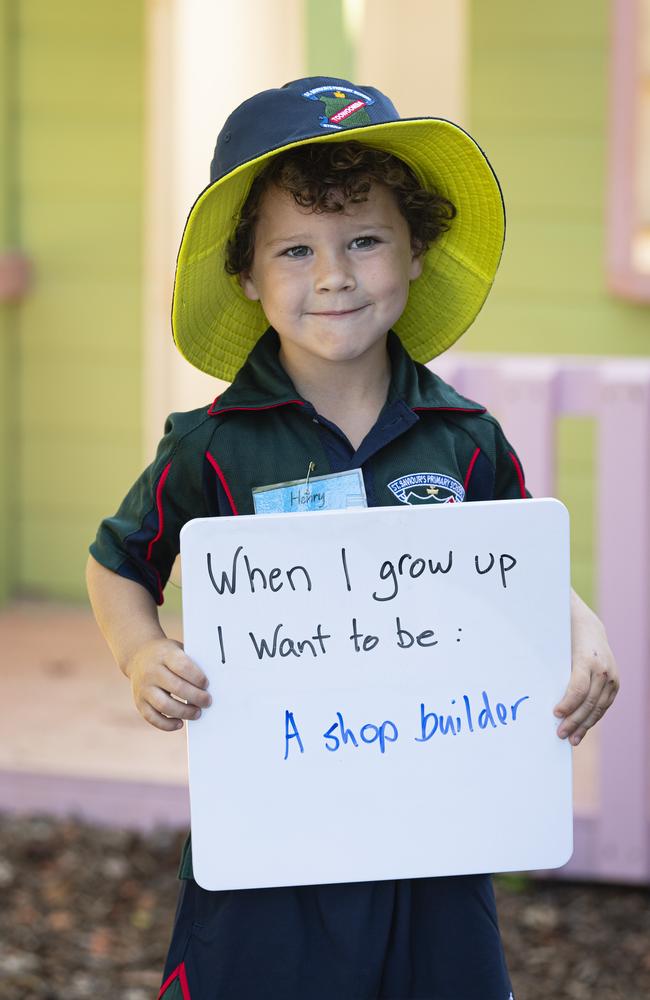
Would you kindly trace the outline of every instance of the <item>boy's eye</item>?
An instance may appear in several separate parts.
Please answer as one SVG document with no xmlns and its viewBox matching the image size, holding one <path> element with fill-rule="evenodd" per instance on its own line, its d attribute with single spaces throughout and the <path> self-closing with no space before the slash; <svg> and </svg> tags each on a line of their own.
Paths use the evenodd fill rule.
<svg viewBox="0 0 650 1000">
<path fill-rule="evenodd" d="M 353 248 L 360 249 L 368 249 L 376 245 L 378 241 L 375 237 L 371 236 L 362 236 L 354 239 L 351 244 Z"/>
<path fill-rule="evenodd" d="M 302 245 L 292 247 L 283 252 L 283 255 L 287 256 L 290 258 L 302 258 L 307 256 L 310 252 L 309 247 Z"/>
</svg>

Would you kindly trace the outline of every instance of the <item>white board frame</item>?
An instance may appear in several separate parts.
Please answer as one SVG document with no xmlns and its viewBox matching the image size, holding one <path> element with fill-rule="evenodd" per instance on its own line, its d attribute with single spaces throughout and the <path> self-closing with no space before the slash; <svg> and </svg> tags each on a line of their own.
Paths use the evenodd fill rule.
<svg viewBox="0 0 650 1000">
<path fill-rule="evenodd" d="M 187 523 L 181 537 L 185 649 L 209 676 L 213 705 L 187 727 L 194 874 L 199 885 L 211 890 L 552 868 L 566 863 L 573 849 L 571 746 L 557 737 L 552 709 L 563 693 L 570 674 L 569 514 L 558 500 L 540 499 L 465 504 L 200 519 Z M 239 576 L 234 595 L 223 582 L 222 571 L 231 572 L 236 551 Z M 350 638 L 353 617 L 360 633 L 380 639 L 371 649 Z M 398 648 L 397 620 L 413 639 L 408 648 Z M 280 657 L 280 643 L 289 638 L 307 641 L 298 657 L 287 642 Z M 359 745 L 342 741 L 337 711 Z M 263 637 L 268 648 L 280 622 L 275 658 L 264 655 Z M 253 588 L 243 558 L 266 573 L 253 575 Z"/>
</svg>

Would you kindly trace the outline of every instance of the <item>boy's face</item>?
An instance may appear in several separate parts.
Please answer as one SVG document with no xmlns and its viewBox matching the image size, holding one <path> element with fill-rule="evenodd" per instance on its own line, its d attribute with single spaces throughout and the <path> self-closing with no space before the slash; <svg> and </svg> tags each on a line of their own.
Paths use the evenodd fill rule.
<svg viewBox="0 0 650 1000">
<path fill-rule="evenodd" d="M 240 278 L 246 297 L 260 301 L 267 319 L 279 334 L 282 351 L 287 359 L 303 363 L 315 357 L 331 361 L 349 361 L 382 349 L 386 334 L 402 314 L 407 302 L 410 282 L 420 275 L 423 261 L 412 252 L 408 224 L 400 212 L 393 193 L 383 184 L 373 184 L 365 202 L 349 204 L 340 213 L 317 213 L 297 205 L 290 194 L 272 186 L 262 195 L 255 235 L 255 250 L 251 271 Z"/>
</svg>

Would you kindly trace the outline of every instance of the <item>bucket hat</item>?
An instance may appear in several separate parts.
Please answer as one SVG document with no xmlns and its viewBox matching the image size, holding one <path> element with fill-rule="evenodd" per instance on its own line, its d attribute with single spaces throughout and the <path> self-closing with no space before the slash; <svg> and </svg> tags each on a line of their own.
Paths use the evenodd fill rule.
<svg viewBox="0 0 650 1000">
<path fill-rule="evenodd" d="M 330 77 L 310 77 L 253 96 L 233 111 L 218 136 L 208 184 L 194 203 L 185 226 L 177 259 L 172 310 L 172 329 L 176 345 L 184 357 L 201 370 L 230 382 L 268 325 L 260 304 L 246 298 L 237 277 L 226 273 L 224 265 L 227 244 L 254 179 L 274 155 L 305 144 L 354 140 L 393 153 L 411 167 L 425 189 L 434 189 L 456 206 L 457 213 L 449 228 L 426 252 L 421 276 L 412 282 L 406 308 L 394 328 L 413 359 L 426 363 L 452 345 L 475 319 L 492 285 L 501 256 L 505 230 L 505 216 L 500 187 L 488 159 L 473 138 L 459 126 L 443 118 L 401 118 L 390 100 L 377 89 Z"/>
</svg>

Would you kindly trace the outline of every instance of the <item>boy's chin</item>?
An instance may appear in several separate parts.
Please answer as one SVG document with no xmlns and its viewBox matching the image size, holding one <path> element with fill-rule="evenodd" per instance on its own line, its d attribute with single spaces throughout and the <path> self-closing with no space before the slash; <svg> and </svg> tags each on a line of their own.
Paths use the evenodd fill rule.
<svg viewBox="0 0 650 1000">
<path fill-rule="evenodd" d="M 370 360 L 381 357 L 386 353 L 387 332 L 366 343 L 360 342 L 358 338 L 340 337 L 323 332 L 321 336 L 303 344 L 297 344 L 293 342 L 284 342 L 280 334 L 281 349 L 280 353 L 289 359 L 297 358 L 309 360 L 343 364 L 356 362 L 363 359 Z"/>
<path fill-rule="evenodd" d="M 294 344 L 284 346 L 280 340 L 280 360 L 286 368 L 295 369 L 300 368 L 304 370 L 320 365 L 334 365 L 338 366 L 353 365 L 367 365 L 371 367 L 376 365 L 378 370 L 383 368 L 386 355 L 386 335 L 366 347 L 356 344 L 345 344 L 327 343 L 325 337 L 316 347 L 309 345 L 298 347 Z"/>
</svg>

